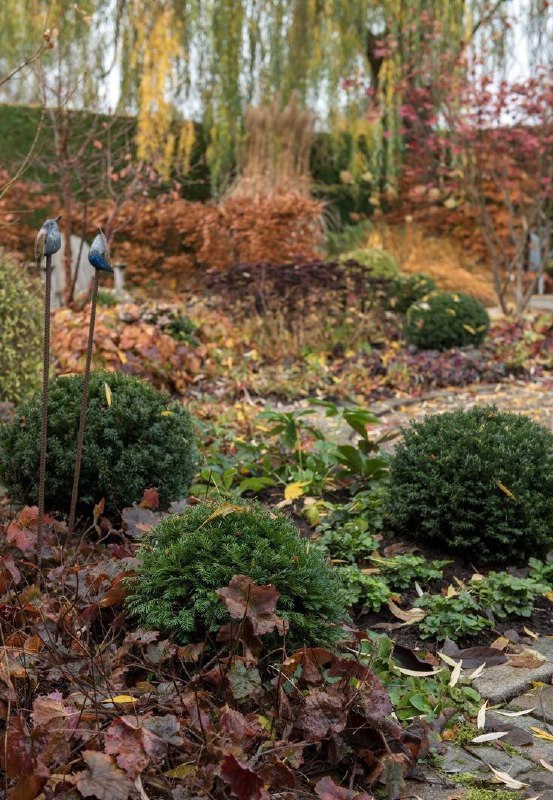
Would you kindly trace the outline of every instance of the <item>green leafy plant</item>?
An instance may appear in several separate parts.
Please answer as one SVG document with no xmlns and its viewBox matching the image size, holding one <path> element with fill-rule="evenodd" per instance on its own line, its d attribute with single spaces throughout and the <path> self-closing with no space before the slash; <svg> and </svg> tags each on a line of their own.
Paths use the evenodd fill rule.
<svg viewBox="0 0 553 800">
<path fill-rule="evenodd" d="M 118 305 L 118 301 L 113 292 L 105 289 L 98 289 L 97 301 L 98 305 L 102 307 L 114 307 Z"/>
<path fill-rule="evenodd" d="M 40 281 L 31 279 L 23 267 L 0 251 L 0 401 L 17 403 L 33 394 L 40 384 L 40 375 L 42 336 L 42 316 L 40 302 Z"/>
<path fill-rule="evenodd" d="M 327 504 L 327 513 L 321 518 L 316 530 L 317 536 L 317 543 L 321 545 L 332 559 L 355 562 L 369 559 L 378 547 L 378 542 L 374 537 L 382 529 L 385 488 L 378 484 L 368 489 L 357 493 L 352 500 L 340 505 Z M 328 514 L 328 505 L 331 509 Z"/>
<path fill-rule="evenodd" d="M 529 561 L 530 573 L 530 577 L 539 583 L 545 584 L 550 590 L 553 585 L 553 562 L 545 562 L 535 558 L 530 558 Z"/>
<path fill-rule="evenodd" d="M 392 279 L 386 289 L 387 307 L 399 314 L 406 314 L 411 305 L 421 300 L 436 289 L 436 283 L 432 278 L 420 273 L 415 274 L 404 274 Z"/>
<path fill-rule="evenodd" d="M 414 605 L 426 610 L 426 616 L 419 624 L 419 632 L 424 639 L 435 638 L 442 641 L 449 637 L 455 639 L 475 635 L 491 623 L 481 615 L 479 605 L 467 590 L 459 593 L 445 596 L 439 595 L 424 595 L 416 600 Z"/>
<path fill-rule="evenodd" d="M 399 265 L 393 255 L 385 250 L 372 247 L 367 248 L 352 250 L 340 256 L 340 261 L 355 261 L 365 267 L 368 271 L 371 277 L 387 279 L 393 279 L 399 277 L 400 273 Z"/>
<path fill-rule="evenodd" d="M 531 578 L 522 578 L 510 575 L 505 572 L 490 572 L 485 578 L 471 581 L 470 586 L 471 593 L 475 595 L 482 607 L 489 610 L 496 617 L 504 619 L 512 615 L 530 617 L 532 613 L 534 600 L 537 595 L 546 591 L 548 587 Z"/>
<path fill-rule="evenodd" d="M 490 324 L 488 314 L 484 306 L 476 299 L 466 294 L 435 291 L 410 307 L 407 312 L 404 332 L 408 342 L 423 350 L 444 350 L 455 347 L 472 346 L 476 347 L 484 341 Z"/>
<path fill-rule="evenodd" d="M 269 510 L 256 503 L 217 501 L 193 506 L 180 515 L 165 518 L 144 541 L 137 555 L 141 561 L 136 579 L 131 581 L 128 607 L 143 627 L 165 631 L 182 643 L 201 640 L 208 633 L 215 633 L 230 617 L 216 594 L 217 589 L 228 584 L 235 575 L 246 575 L 259 585 L 273 584 L 280 594 L 278 601 L 279 613 L 290 625 L 288 636 L 291 642 L 320 644 L 335 641 L 340 630 L 331 624 L 347 620 L 344 589 L 336 572 L 327 565 L 319 549 L 311 547 L 283 513 Z"/>
<path fill-rule="evenodd" d="M 341 230 L 335 231 L 329 230 L 327 234 L 327 252 L 329 256 L 335 256 L 361 247 L 367 240 L 368 236 L 374 227 L 370 221 L 365 220 L 356 224 L 343 226 Z"/>
<path fill-rule="evenodd" d="M 406 431 L 392 458 L 387 511 L 392 525 L 425 543 L 485 561 L 506 562 L 545 554 L 553 541 L 553 433 L 525 416 L 500 412 L 493 405 L 429 416 Z"/>
<path fill-rule="evenodd" d="M 81 472 L 79 506 L 90 511 L 93 503 L 105 498 L 107 511 L 119 510 L 140 500 L 146 488 L 157 487 L 162 508 L 167 507 L 171 501 L 185 497 L 194 474 L 197 456 L 190 416 L 184 405 L 172 402 L 169 396 L 156 390 L 144 381 L 118 373 L 92 373 L 90 383 L 90 395 Z M 68 507 L 71 493 L 82 385 L 82 376 L 58 377 L 50 386 L 48 428 L 48 469 L 46 485 L 46 503 L 50 509 L 62 510 Z M 13 420 L 0 426 L 0 478 L 14 498 L 23 503 L 35 503 L 39 459 L 40 395 L 20 406 Z"/>
<path fill-rule="evenodd" d="M 482 703 L 481 697 L 462 676 L 454 686 L 450 686 L 451 671 L 446 666 L 433 676 L 423 675 L 407 675 L 401 671 L 400 665 L 394 657 L 394 644 L 386 634 L 368 631 L 366 639 L 361 641 L 359 658 L 362 663 L 366 663 L 379 677 L 389 692 L 396 716 L 402 721 L 423 715 L 430 721 L 439 717 L 445 709 L 450 709 L 449 724 L 454 722 L 455 714 L 451 715 L 451 710 L 455 709 L 456 713 L 466 713 L 475 717 Z M 425 664 L 421 664 L 422 672 Z M 427 671 L 431 671 L 430 663 Z"/>
<path fill-rule="evenodd" d="M 383 577 L 394 591 L 401 591 L 409 588 L 416 582 L 428 584 L 431 580 L 441 580 L 443 566 L 450 562 L 441 560 L 428 561 L 425 557 L 408 554 L 401 554 L 392 558 L 372 557 L 371 561 L 380 571 Z"/>
<path fill-rule="evenodd" d="M 364 573 L 355 563 L 350 565 L 338 567 L 337 571 L 347 591 L 348 604 L 352 606 L 362 604 L 363 608 L 376 612 L 380 611 L 382 607 L 386 604 L 392 592 L 389 586 L 383 579 L 378 576 Z"/>
</svg>

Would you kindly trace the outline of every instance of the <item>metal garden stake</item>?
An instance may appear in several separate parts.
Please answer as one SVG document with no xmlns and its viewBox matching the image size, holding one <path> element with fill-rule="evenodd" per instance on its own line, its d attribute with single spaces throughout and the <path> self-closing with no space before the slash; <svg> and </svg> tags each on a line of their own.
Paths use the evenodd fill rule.
<svg viewBox="0 0 553 800">
<path fill-rule="evenodd" d="M 50 317 L 52 255 L 59 251 L 61 244 L 61 237 L 58 225 L 61 215 L 54 219 L 47 219 L 42 225 L 35 238 L 35 259 L 39 270 L 43 261 L 46 257 L 44 311 L 43 382 L 41 420 L 41 438 L 40 449 L 38 514 L 36 556 L 37 566 L 40 571 L 41 564 L 41 553 L 43 538 L 45 488 L 46 468 L 47 426 L 49 377 Z"/>
<path fill-rule="evenodd" d="M 83 379 L 80 414 L 76 453 L 76 457 L 68 529 L 70 535 L 74 528 L 81 466 L 88 400 L 91 363 L 93 347 L 97 300 L 100 272 L 104 271 L 113 274 L 107 238 L 101 230 L 95 238 L 90 249 L 88 256 L 89 263 L 94 267 L 95 271 L 91 300 L 91 308 L 85 367 Z"/>
</svg>

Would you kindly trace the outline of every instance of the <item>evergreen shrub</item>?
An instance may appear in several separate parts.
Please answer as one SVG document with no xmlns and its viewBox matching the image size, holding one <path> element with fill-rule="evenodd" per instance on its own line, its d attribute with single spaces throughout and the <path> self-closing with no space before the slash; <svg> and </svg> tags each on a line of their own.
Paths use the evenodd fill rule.
<svg viewBox="0 0 553 800">
<path fill-rule="evenodd" d="M 0 251 L 0 402 L 9 402 L 18 403 L 35 392 L 40 385 L 42 356 L 42 306 L 40 282 L 38 277 L 33 280 L 23 267 Z"/>
<path fill-rule="evenodd" d="M 191 506 L 182 514 L 168 517 L 152 530 L 137 553 L 141 562 L 135 579 L 130 582 L 130 595 L 127 600 L 128 607 L 143 628 L 160 630 L 171 635 L 181 644 L 203 640 L 207 632 L 213 634 L 230 619 L 227 609 L 215 593 L 217 589 L 227 586 L 235 575 L 247 575 L 258 585 L 273 584 L 280 594 L 276 612 L 290 623 L 287 638 L 289 646 L 329 643 L 337 638 L 339 630 L 328 625 L 347 620 L 344 589 L 335 571 L 328 566 L 318 547 L 312 547 L 299 534 L 292 522 L 281 512 L 270 510 L 254 502 L 229 503 L 214 501 Z"/>
<path fill-rule="evenodd" d="M 500 412 L 496 407 L 488 406 L 433 415 L 412 424 L 397 447 L 391 460 L 390 483 L 387 510 L 393 526 L 425 544 L 468 556 L 476 562 L 522 561 L 532 556 L 545 555 L 553 543 L 553 432 L 522 415 Z"/>
<path fill-rule="evenodd" d="M 196 453 L 191 418 L 185 407 L 171 401 L 169 395 L 159 392 L 142 380 L 119 373 L 98 372 L 91 375 L 79 494 L 79 507 L 90 512 L 92 504 L 105 497 L 107 511 L 121 510 L 140 500 L 146 488 L 157 487 L 162 508 L 167 507 L 171 501 L 185 496 L 194 476 L 196 461 Z M 54 510 L 66 510 L 70 504 L 83 376 L 57 377 L 51 384 L 49 395 L 46 506 Z M 0 483 L 6 486 L 12 498 L 23 503 L 36 503 L 40 444 L 40 411 L 41 393 L 21 405 L 12 420 L 0 426 Z"/>
<path fill-rule="evenodd" d="M 405 335 L 409 343 L 422 350 L 445 350 L 449 348 L 480 345 L 485 339 L 490 323 L 488 314 L 484 306 L 476 299 L 466 294 L 435 291 L 410 306 L 406 316 Z"/>
<path fill-rule="evenodd" d="M 387 304 L 389 308 L 399 314 L 406 314 L 411 305 L 421 300 L 436 289 L 436 283 L 432 278 L 420 273 L 415 274 L 402 274 L 398 277 L 393 279 L 387 289 Z"/>
<path fill-rule="evenodd" d="M 399 266 L 393 255 L 385 250 L 370 247 L 368 248 L 352 250 L 340 256 L 340 261 L 355 261 L 365 267 L 369 273 L 370 277 L 389 279 L 399 278 L 400 274 Z"/>
</svg>

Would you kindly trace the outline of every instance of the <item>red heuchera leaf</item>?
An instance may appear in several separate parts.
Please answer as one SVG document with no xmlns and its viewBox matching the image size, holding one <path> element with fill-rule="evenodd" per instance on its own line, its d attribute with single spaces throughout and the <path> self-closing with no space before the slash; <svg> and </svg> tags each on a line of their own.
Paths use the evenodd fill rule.
<svg viewBox="0 0 553 800">
<path fill-rule="evenodd" d="M 373 797 L 364 792 L 357 792 L 337 785 L 331 778 L 327 776 L 318 781 L 315 787 L 315 792 L 321 800 L 373 800 Z"/>
<path fill-rule="evenodd" d="M 145 490 L 139 505 L 142 508 L 151 509 L 153 510 L 159 507 L 160 503 L 159 493 L 156 488 L 149 488 Z"/>
<path fill-rule="evenodd" d="M 321 647 L 317 647 L 309 648 L 304 646 L 302 649 L 295 652 L 282 663 L 281 670 L 287 676 L 294 674 L 299 664 L 302 668 L 300 679 L 302 683 L 314 685 L 322 683 L 323 677 L 323 668 L 332 660 L 333 655 L 328 649 Z"/>
<path fill-rule="evenodd" d="M 167 743 L 135 717 L 126 716 L 114 719 L 105 734 L 105 751 L 110 755 L 115 755 L 118 766 L 125 770 L 129 777 L 135 779 L 148 765 L 150 758 L 163 757 L 167 751 Z M 172 733 L 176 732 L 173 725 L 171 724 Z"/>
<path fill-rule="evenodd" d="M 303 709 L 295 724 L 302 729 L 309 741 L 320 741 L 329 735 L 339 733 L 345 728 L 347 717 L 346 699 L 343 694 L 330 689 L 324 690 L 317 689 L 312 691 L 305 697 Z"/>
<path fill-rule="evenodd" d="M 269 785 L 272 789 L 293 789 L 296 785 L 296 778 L 292 770 L 282 762 L 275 759 L 273 763 L 264 765 L 259 771 L 265 783 Z"/>
<path fill-rule="evenodd" d="M 264 782 L 262 777 L 254 771 L 247 765 L 237 760 L 235 756 L 231 754 L 227 754 L 223 759 L 220 771 L 221 778 L 229 784 L 232 793 L 241 800 L 262 800 L 267 794 L 263 788 Z"/>
<path fill-rule="evenodd" d="M 75 731 L 80 715 L 79 711 L 64 704 L 62 694 L 56 691 L 46 696 L 40 696 L 36 698 L 33 704 L 33 709 L 31 717 L 34 726 L 39 727 L 50 728 L 57 733 L 63 730 L 71 734 Z"/>
<path fill-rule="evenodd" d="M 98 800 L 126 800 L 133 789 L 133 785 L 123 770 L 118 767 L 110 756 L 100 752 L 92 751 L 84 751 L 83 758 L 89 769 L 78 774 L 75 781 L 77 788 L 83 797 L 94 797 Z"/>
<path fill-rule="evenodd" d="M 228 587 L 217 590 L 217 594 L 227 607 L 232 617 L 236 619 L 248 618 L 251 622 L 253 633 L 259 635 L 270 632 L 276 628 L 280 635 L 284 634 L 288 626 L 287 622 L 275 615 L 276 604 L 280 594 L 273 585 L 261 586 L 256 585 L 248 576 L 236 575 L 232 579 Z"/>
<path fill-rule="evenodd" d="M 38 506 L 24 507 L 10 523 L 6 532 L 7 542 L 14 545 L 23 552 L 34 550 L 36 545 L 38 518 Z M 44 520 L 45 524 L 52 524 L 54 519 L 45 515 Z"/>
<path fill-rule="evenodd" d="M 17 585 L 21 580 L 21 575 L 15 563 L 12 555 L 8 554 L 0 559 L 0 594 L 3 594 L 7 592 L 11 584 Z"/>
<path fill-rule="evenodd" d="M 360 681 L 359 692 L 359 697 L 368 718 L 379 721 L 383 720 L 392 713 L 393 707 L 389 695 L 381 681 L 370 669 L 354 659 L 335 657 L 329 671 L 329 676 L 341 676 L 349 682 L 353 678 Z"/>
</svg>

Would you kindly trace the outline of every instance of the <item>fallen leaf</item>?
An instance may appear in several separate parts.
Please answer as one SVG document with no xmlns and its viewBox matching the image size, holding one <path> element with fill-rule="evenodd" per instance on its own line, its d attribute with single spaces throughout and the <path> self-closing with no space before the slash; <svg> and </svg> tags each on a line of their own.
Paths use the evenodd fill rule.
<svg viewBox="0 0 553 800">
<path fill-rule="evenodd" d="M 477 729 L 484 729 L 485 727 L 486 712 L 488 704 L 487 699 L 480 708 L 477 715 Z"/>
<path fill-rule="evenodd" d="M 498 781 L 504 783 L 508 788 L 513 789 L 520 789 L 528 785 L 514 778 L 510 775 L 508 773 L 497 770 L 492 766 L 489 763 L 488 766 L 491 770 Z"/>
<path fill-rule="evenodd" d="M 112 393 L 110 388 L 107 382 L 104 382 L 104 387 L 106 400 L 108 407 L 111 407 L 112 403 Z"/>
<path fill-rule="evenodd" d="M 503 731 L 501 732 L 495 732 L 485 733 L 477 736 L 472 739 L 471 742 L 476 744 L 481 743 L 497 740 L 502 738 L 507 735 L 508 735 L 509 731 Z"/>
<path fill-rule="evenodd" d="M 83 797 L 94 797 L 98 800 L 126 800 L 133 789 L 133 785 L 123 770 L 116 765 L 112 757 L 106 754 L 94 751 L 85 751 L 82 756 L 89 769 L 76 774 L 75 785 Z"/>
<path fill-rule="evenodd" d="M 417 608 L 413 608 L 405 611 L 400 608 L 391 600 L 388 601 L 388 606 L 393 615 L 397 618 L 408 624 L 416 624 L 422 621 L 425 617 L 426 613 L 423 609 Z"/>
<path fill-rule="evenodd" d="M 553 741 L 553 734 L 549 733 L 549 732 L 544 730 L 537 727 L 530 727 L 530 729 L 534 734 L 538 738 L 547 741 Z"/>
<path fill-rule="evenodd" d="M 261 800 L 263 793 L 263 787 L 264 783 L 263 778 L 259 775 L 246 764 L 240 761 L 232 754 L 226 754 L 222 761 L 220 771 L 220 776 L 225 782 L 229 784 L 231 792 L 240 800 Z"/>
<path fill-rule="evenodd" d="M 518 717 L 530 714 L 536 709 L 535 707 L 527 710 L 516 711 L 512 712 L 507 711 L 497 710 L 494 712 L 495 714 L 507 717 Z"/>
</svg>

